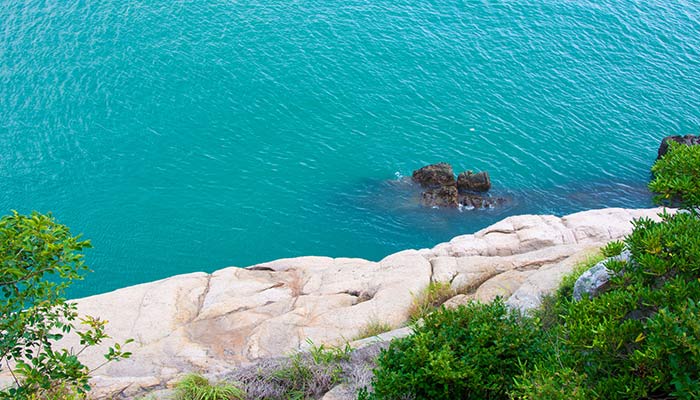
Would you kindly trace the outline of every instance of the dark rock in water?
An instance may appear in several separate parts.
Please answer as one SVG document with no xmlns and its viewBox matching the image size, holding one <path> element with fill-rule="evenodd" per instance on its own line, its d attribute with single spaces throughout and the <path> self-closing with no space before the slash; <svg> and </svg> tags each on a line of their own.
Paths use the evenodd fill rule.
<svg viewBox="0 0 700 400">
<path fill-rule="evenodd" d="M 427 190 L 422 193 L 421 200 L 421 204 L 427 207 L 458 207 L 459 203 L 458 192 L 456 186 L 443 186 L 441 187 Z"/>
<path fill-rule="evenodd" d="M 425 188 L 421 195 L 421 205 L 428 207 L 458 207 L 463 206 L 469 209 L 475 209 L 492 208 L 503 204 L 507 201 L 503 198 L 479 194 L 488 191 L 491 186 L 490 176 L 486 171 L 474 174 L 471 170 L 461 173 L 456 182 L 452 166 L 447 163 L 439 163 L 423 167 L 413 172 L 412 180 Z"/>
<path fill-rule="evenodd" d="M 459 204 L 469 209 L 475 208 L 476 209 L 489 208 L 493 208 L 497 206 L 502 205 L 506 203 L 506 199 L 501 197 L 481 196 L 483 195 L 473 194 L 468 193 L 466 194 L 459 194 Z"/>
<path fill-rule="evenodd" d="M 459 174 L 457 181 L 457 187 L 460 192 L 466 191 L 479 192 L 484 192 L 488 191 L 491 187 L 491 183 L 490 178 L 488 172 L 483 171 L 483 172 L 474 173 L 471 171 L 467 171 Z"/>
<path fill-rule="evenodd" d="M 700 136 L 688 135 L 682 136 L 676 135 L 674 136 L 668 136 L 663 139 L 658 150 L 657 156 L 657 160 L 663 157 L 667 152 L 669 147 L 668 142 L 673 141 L 685 145 L 691 146 L 700 144 Z"/>
<path fill-rule="evenodd" d="M 437 163 L 439 164 L 434 164 L 423 167 L 413 172 L 412 177 L 413 181 L 420 184 L 422 186 L 428 188 L 437 188 L 443 186 L 455 186 L 455 179 L 453 169 L 451 165 L 447 163 Z"/>
</svg>

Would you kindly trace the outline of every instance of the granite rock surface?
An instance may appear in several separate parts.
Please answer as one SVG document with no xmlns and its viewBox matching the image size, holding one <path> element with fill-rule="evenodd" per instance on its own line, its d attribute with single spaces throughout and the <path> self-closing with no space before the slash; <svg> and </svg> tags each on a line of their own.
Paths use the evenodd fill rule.
<svg viewBox="0 0 700 400">
<path fill-rule="evenodd" d="M 382 321 L 398 329 L 406 324 L 412 298 L 432 281 L 448 282 L 462 294 L 451 303 L 455 305 L 474 299 L 488 301 L 500 295 L 512 306 L 525 310 L 538 306 L 542 295 L 556 288 L 562 276 L 608 241 L 621 239 L 632 230 L 631 219 L 643 217 L 657 218 L 660 209 L 633 210 L 616 208 L 581 212 L 563 217 L 531 215 L 509 217 L 474 234 L 460 236 L 429 249 L 401 251 L 376 262 L 351 258 L 306 257 L 278 260 L 246 268 L 230 267 L 211 273 L 191 273 L 77 300 L 80 312 L 109 320 L 107 331 L 117 341 L 135 338 L 130 347 L 133 358 L 105 366 L 94 374 L 93 384 L 95 395 L 130 398 L 149 390 L 167 388 L 184 373 L 193 371 L 223 377 L 233 368 L 265 358 L 284 355 L 309 345 L 309 340 L 316 344 L 340 344 L 353 339 L 369 321 Z M 83 361 L 90 366 L 101 364 L 103 347 L 84 353 Z M 77 348 L 77 343 L 65 341 L 65 345 Z"/>
</svg>

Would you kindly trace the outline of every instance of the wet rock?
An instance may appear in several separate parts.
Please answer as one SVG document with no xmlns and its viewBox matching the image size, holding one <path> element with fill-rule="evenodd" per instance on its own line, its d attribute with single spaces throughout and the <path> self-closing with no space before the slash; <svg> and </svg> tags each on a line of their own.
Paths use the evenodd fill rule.
<svg viewBox="0 0 700 400">
<path fill-rule="evenodd" d="M 661 158 L 665 155 L 668 150 L 669 145 L 667 144 L 671 141 L 690 146 L 700 144 L 700 136 L 688 135 L 682 136 L 676 135 L 674 136 L 668 136 L 663 139 L 659 147 L 657 155 L 657 160 Z"/>
<path fill-rule="evenodd" d="M 471 171 L 467 171 L 459 174 L 457 181 L 457 187 L 460 192 L 466 191 L 479 192 L 484 192 L 488 191 L 491 187 L 491 183 L 490 178 L 488 172 L 484 171 L 476 173 L 474 173 Z"/>
<path fill-rule="evenodd" d="M 427 207 L 458 207 L 459 203 L 459 197 L 457 188 L 454 186 L 443 186 L 441 187 L 424 191 L 421 196 L 421 204 Z"/>
<path fill-rule="evenodd" d="M 443 162 L 443 163 L 432 164 L 421 168 L 413 172 L 412 177 L 413 181 L 426 188 L 435 188 L 443 186 L 453 186 L 456 184 L 453 169 L 451 165 Z"/>
<path fill-rule="evenodd" d="M 462 206 L 468 209 L 478 209 L 491 208 L 504 204 L 506 199 L 498 197 L 492 197 L 483 193 L 489 190 L 491 186 L 489 174 L 485 171 L 476 173 L 469 171 L 462 172 L 456 181 L 452 166 L 447 163 L 438 163 L 423 167 L 413 172 L 412 180 L 426 189 L 421 194 L 421 205 L 428 207 L 458 207 Z"/>
<path fill-rule="evenodd" d="M 470 193 L 460 194 L 458 201 L 460 205 L 469 209 L 476 208 L 476 209 L 491 208 L 505 204 L 506 200 L 505 198 L 499 197 L 484 196 Z"/>
</svg>

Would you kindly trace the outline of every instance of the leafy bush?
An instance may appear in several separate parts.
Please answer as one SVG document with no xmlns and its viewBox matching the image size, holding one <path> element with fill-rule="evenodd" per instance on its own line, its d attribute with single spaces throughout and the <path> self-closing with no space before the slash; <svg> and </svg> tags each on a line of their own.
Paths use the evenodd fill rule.
<svg viewBox="0 0 700 400">
<path fill-rule="evenodd" d="M 656 162 L 652 168 L 654 178 L 649 186 L 652 191 L 659 194 L 654 198 L 658 202 L 668 205 L 679 204 L 686 208 L 693 209 L 700 206 L 700 146 L 687 146 L 671 141 L 666 155 Z"/>
<path fill-rule="evenodd" d="M 551 324 L 541 357 L 534 365 L 535 374 L 523 368 L 523 376 L 518 379 L 513 393 L 516 398 L 535 399 L 548 397 L 543 388 L 567 387 L 567 392 L 581 393 L 584 398 L 615 399 L 653 398 L 673 396 L 681 398 L 695 398 L 700 391 L 700 327 L 698 308 L 700 290 L 700 220 L 692 215 L 680 213 L 673 216 L 663 214 L 661 223 L 646 219 L 636 220 L 634 231 L 625 241 L 634 261 L 627 263 L 619 262 L 606 264 L 611 269 L 625 272 L 612 278 L 609 290 L 594 298 L 575 302 L 568 295 L 556 297 L 556 312 L 560 319 L 557 324 Z"/>
<path fill-rule="evenodd" d="M 245 397 L 245 393 L 234 385 L 225 383 L 220 383 L 212 385 L 205 377 L 197 374 L 190 374 L 177 383 L 175 390 L 176 390 L 176 400 L 231 400 L 242 399 Z"/>
<path fill-rule="evenodd" d="M 504 398 L 513 382 L 513 378 L 519 371 L 518 360 L 528 358 L 537 351 L 537 328 L 533 322 L 508 309 L 500 298 L 489 304 L 471 303 L 453 310 L 444 308 L 426 316 L 423 323 L 411 336 L 393 341 L 388 349 L 380 353 L 373 383 L 375 399 L 409 398 L 434 399 L 465 399 Z"/>
<path fill-rule="evenodd" d="M 611 241 L 604 246 L 601 250 L 602 256 L 606 258 L 613 257 L 620 255 L 624 251 L 625 247 L 624 242 L 620 241 Z"/>
<path fill-rule="evenodd" d="M 49 215 L 33 214 L 26 216 L 15 213 L 0 219 L 0 331 L 2 335 L 0 342 L 0 372 L 4 367 L 12 368 L 15 386 L 0 391 L 0 398 L 22 399 L 27 398 L 60 398 L 79 397 L 90 389 L 88 382 L 90 373 L 101 366 L 90 369 L 81 363 L 78 356 L 84 349 L 101 343 L 108 338 L 104 330 L 106 322 L 98 318 L 86 317 L 80 320 L 86 330 L 78 331 L 75 325 L 78 318 L 75 304 L 65 301 L 65 291 L 74 280 L 81 279 L 88 270 L 84 264 L 82 251 L 90 246 L 89 242 L 72 235 L 67 227 L 58 223 Z M 75 351 L 55 348 L 56 342 L 72 331 L 79 335 L 82 347 Z M 130 353 L 123 351 L 118 343 L 105 354 L 105 363 L 129 357 Z"/>
<path fill-rule="evenodd" d="M 595 298 L 573 302 L 565 284 L 545 305 L 545 315 L 550 317 L 543 355 L 517 378 L 513 396 L 520 399 L 563 398 L 569 393 L 581 394 L 582 398 L 621 399 L 674 397 L 688 399 L 700 397 L 700 309 L 700 220 L 697 216 L 700 199 L 700 146 L 689 147 L 671 143 L 669 152 L 652 167 L 654 178 L 649 188 L 658 194 L 654 200 L 667 205 L 680 205 L 691 212 L 673 215 L 663 214 L 661 223 L 644 218 L 634 222 L 634 230 L 623 243 L 615 242 L 608 244 L 602 251 L 607 257 L 619 254 L 626 246 L 632 254 L 632 262 L 609 262 L 605 265 L 616 274 L 611 279 L 609 289 Z"/>
<path fill-rule="evenodd" d="M 575 282 L 586 271 L 591 268 L 606 257 L 605 248 L 599 253 L 593 254 L 589 256 L 584 260 L 576 264 L 571 272 L 563 276 L 558 288 L 553 294 L 544 295 L 541 300 L 541 305 L 538 309 L 532 310 L 532 313 L 542 328 L 546 330 L 561 323 L 562 323 L 561 316 L 564 307 L 568 306 L 572 299 Z"/>
<path fill-rule="evenodd" d="M 581 374 L 571 368 L 558 366 L 555 359 L 549 359 L 550 362 L 544 365 L 536 365 L 531 369 L 524 364 L 521 368 L 523 372 L 520 376 L 515 378 L 515 385 L 517 392 L 511 394 L 512 399 L 525 399 L 568 400 L 588 400 L 596 398 L 587 387 L 585 374 Z"/>
</svg>

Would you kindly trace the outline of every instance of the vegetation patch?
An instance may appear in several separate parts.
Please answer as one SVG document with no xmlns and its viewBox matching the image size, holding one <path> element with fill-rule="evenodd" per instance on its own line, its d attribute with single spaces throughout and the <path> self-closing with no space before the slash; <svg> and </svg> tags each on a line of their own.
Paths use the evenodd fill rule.
<svg viewBox="0 0 700 400">
<path fill-rule="evenodd" d="M 436 310 L 441 305 L 451 298 L 459 294 L 456 290 L 452 288 L 450 282 L 430 282 L 426 288 L 414 296 L 409 311 L 409 317 L 411 321 L 416 321 L 424 317 L 428 314 Z"/>
<path fill-rule="evenodd" d="M 373 320 L 361 328 L 359 333 L 355 336 L 354 340 L 359 340 L 367 338 L 374 337 L 386 332 L 393 330 L 393 328 L 389 323 Z"/>
<path fill-rule="evenodd" d="M 636 221 L 634 231 L 625 241 L 635 261 L 608 263 L 608 268 L 624 274 L 612 276 L 610 289 L 594 298 L 574 302 L 570 296 L 557 295 L 547 314 L 556 317 L 557 321 L 546 326 L 544 352 L 545 356 L 535 360 L 528 368 L 524 368 L 513 393 L 516 398 L 553 398 L 551 391 L 559 388 L 562 399 L 572 392 L 571 384 L 577 382 L 575 393 L 581 393 L 582 398 L 617 399 L 662 398 L 668 397 L 691 398 L 700 392 L 700 322 L 697 303 L 700 298 L 700 268 L 696 261 L 700 255 L 700 220 L 690 214 L 681 214 L 673 216 L 665 215 L 661 223 L 645 219 Z"/>
<path fill-rule="evenodd" d="M 391 346 L 380 354 L 373 382 L 374 393 L 370 397 L 383 399 L 406 398 L 445 399 L 466 398 L 495 398 L 504 397 L 513 384 L 513 377 L 519 372 L 518 359 L 531 357 L 538 347 L 537 326 L 530 320 L 509 309 L 500 298 L 489 304 L 473 303 L 454 309 L 441 309 L 424 317 L 424 323 L 409 337 L 392 341 Z"/>
<path fill-rule="evenodd" d="M 700 146 L 685 146 L 670 140 L 668 152 L 653 165 L 652 170 L 654 178 L 649 185 L 650 190 L 657 194 L 655 199 L 658 203 L 671 206 L 679 205 L 683 207 L 697 211 L 697 207 L 700 206 Z"/>
<path fill-rule="evenodd" d="M 90 242 L 72 234 L 68 227 L 55 221 L 52 216 L 35 213 L 24 215 L 15 212 L 0 219 L 0 352 L 0 372 L 8 368 L 14 379 L 14 385 L 0 390 L 0 399 L 82 399 L 90 389 L 89 380 L 90 374 L 103 365 L 88 367 L 77 358 L 85 349 L 104 343 L 109 337 L 105 331 L 106 321 L 90 316 L 79 318 L 75 303 L 68 302 L 65 297 L 66 289 L 76 280 L 81 280 L 89 270 L 84 263 L 83 250 L 90 248 Z M 129 357 L 130 353 L 123 350 L 120 344 L 116 342 L 105 354 L 104 364 Z M 56 342 L 68 335 L 77 335 L 81 347 L 74 349 L 57 348 Z"/>
<path fill-rule="evenodd" d="M 312 346 L 309 351 L 294 353 L 288 357 L 273 359 L 265 359 L 253 365 L 237 369 L 230 374 L 229 379 L 240 383 L 246 394 L 246 399 L 267 399 L 271 400 L 310 399 L 319 398 L 335 386 L 341 383 L 345 384 L 351 388 L 363 387 L 369 384 L 377 355 L 384 344 L 378 343 L 363 348 L 354 350 L 348 345 L 341 347 Z"/>
<path fill-rule="evenodd" d="M 208 379 L 198 374 L 189 374 L 176 385 L 176 400 L 240 400 L 245 398 L 245 393 L 240 389 L 234 385 L 226 383 L 220 383 L 214 384 L 210 383 Z"/>
</svg>

